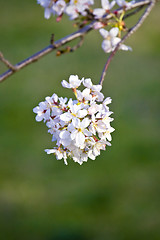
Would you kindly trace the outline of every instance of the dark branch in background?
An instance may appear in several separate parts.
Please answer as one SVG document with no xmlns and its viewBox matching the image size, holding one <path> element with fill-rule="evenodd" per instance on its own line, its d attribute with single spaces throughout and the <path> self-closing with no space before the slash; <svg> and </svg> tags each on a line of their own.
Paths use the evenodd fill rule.
<svg viewBox="0 0 160 240">
<path fill-rule="evenodd" d="M 12 65 L 9 61 L 5 59 L 2 53 L 0 55 L 0 60 L 10 69 L 0 75 L 0 82 L 1 82 L 6 79 L 10 76 L 14 74 L 16 72 L 30 64 L 38 60 L 42 57 L 57 49 L 74 40 L 75 39 L 79 38 L 81 39 L 78 45 L 72 48 L 70 48 L 71 52 L 75 50 L 82 45 L 82 42 L 85 35 L 93 29 L 94 29 L 94 26 L 97 21 L 95 20 L 89 24 L 77 31 L 59 40 L 54 42 L 54 35 L 52 35 L 51 40 L 51 44 L 40 51 L 31 56 L 24 60 L 20 62 L 15 65 Z M 133 9 L 139 8 L 145 6 L 155 3 L 155 1 L 149 0 L 142 0 L 136 2 L 130 6 L 125 8 L 125 11 L 129 11 Z M 104 15 L 103 19 L 107 21 L 113 18 L 113 13 Z M 123 12 L 123 8 L 120 8 L 115 11 L 119 14 L 121 14 Z M 129 17 L 131 14 L 129 15 L 125 17 Z M 126 38 L 123 40 L 124 41 Z"/>
<path fill-rule="evenodd" d="M 118 50 L 121 44 L 137 30 L 142 24 L 151 11 L 153 7 L 155 4 L 155 0 L 152 0 L 145 10 L 143 14 L 138 21 L 133 27 L 129 29 L 127 33 L 117 45 L 108 58 L 103 70 L 102 73 L 99 84 L 102 85 L 108 68 L 111 61 Z"/>
</svg>

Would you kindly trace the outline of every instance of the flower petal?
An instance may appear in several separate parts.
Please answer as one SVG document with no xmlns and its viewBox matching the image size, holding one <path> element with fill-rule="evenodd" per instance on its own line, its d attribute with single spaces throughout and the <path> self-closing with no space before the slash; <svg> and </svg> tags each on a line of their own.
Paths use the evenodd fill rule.
<svg viewBox="0 0 160 240">
<path fill-rule="evenodd" d="M 85 140 L 85 136 L 84 135 L 82 132 L 78 132 L 76 135 L 76 146 L 79 147 L 84 144 Z"/>
<path fill-rule="evenodd" d="M 61 83 L 64 88 L 71 88 L 70 84 L 65 80 L 64 79 Z"/>
<path fill-rule="evenodd" d="M 109 35 L 113 38 L 117 36 L 119 32 L 119 29 L 116 27 L 115 27 L 111 29 L 109 33 L 111 34 Z"/>
<path fill-rule="evenodd" d="M 102 29 L 99 30 L 100 33 L 105 40 L 108 36 L 109 34 L 109 32 L 108 31 L 102 28 Z"/>
<path fill-rule="evenodd" d="M 67 113 L 64 113 L 60 115 L 60 119 L 63 121 L 70 121 L 72 118 L 72 116 L 70 112 L 65 112 Z"/>
</svg>

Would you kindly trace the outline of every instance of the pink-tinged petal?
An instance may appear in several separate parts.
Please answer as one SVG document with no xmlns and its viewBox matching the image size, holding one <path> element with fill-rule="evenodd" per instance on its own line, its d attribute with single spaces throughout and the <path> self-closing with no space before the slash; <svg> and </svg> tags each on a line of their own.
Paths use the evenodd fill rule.
<svg viewBox="0 0 160 240">
<path fill-rule="evenodd" d="M 64 79 L 61 83 L 64 88 L 71 88 L 70 84 L 65 80 Z"/>
<path fill-rule="evenodd" d="M 109 32 L 111 37 L 116 37 L 118 35 L 119 31 L 120 30 L 116 27 L 113 28 L 109 31 L 111 32 Z"/>
<path fill-rule="evenodd" d="M 82 132 L 78 132 L 76 135 L 76 146 L 80 147 L 80 146 L 84 144 L 85 140 L 85 137 L 83 133 Z"/>
<path fill-rule="evenodd" d="M 103 27 L 105 25 L 99 22 L 96 22 L 94 25 L 94 29 L 99 29 Z"/>
<path fill-rule="evenodd" d="M 102 29 L 99 30 L 100 33 L 102 37 L 106 39 L 108 37 L 109 33 L 108 31 L 102 28 Z"/>
<path fill-rule="evenodd" d="M 64 113 L 60 115 L 60 119 L 63 121 L 69 121 L 73 118 L 72 117 L 71 113 L 67 112 L 65 113 Z"/>
</svg>

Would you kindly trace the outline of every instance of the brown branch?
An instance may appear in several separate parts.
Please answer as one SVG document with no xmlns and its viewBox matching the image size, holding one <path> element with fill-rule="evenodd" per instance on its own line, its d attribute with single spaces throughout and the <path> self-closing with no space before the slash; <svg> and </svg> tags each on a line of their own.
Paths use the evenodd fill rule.
<svg viewBox="0 0 160 240">
<path fill-rule="evenodd" d="M 15 72 L 17 69 L 16 67 L 11 64 L 8 60 L 4 58 L 3 54 L 0 52 L 0 60 L 10 69 Z"/>
<path fill-rule="evenodd" d="M 138 21 L 133 27 L 129 29 L 127 33 L 117 45 L 108 58 L 106 63 L 103 69 L 101 77 L 99 83 L 101 85 L 103 84 L 106 73 L 110 63 L 114 56 L 118 50 L 121 44 L 128 38 L 140 27 L 151 11 L 154 6 L 156 1 L 154 0 L 152 0 L 145 10 L 141 17 L 140 17 Z"/>
<path fill-rule="evenodd" d="M 70 52 L 74 52 L 76 50 L 81 47 L 84 41 L 84 36 L 82 36 L 81 35 L 80 40 L 77 45 L 73 46 L 75 47 L 70 48 Z"/>
<path fill-rule="evenodd" d="M 95 20 L 91 22 L 91 23 L 77 31 L 59 40 L 54 42 L 54 38 L 52 34 L 51 43 L 51 44 L 40 51 L 31 56 L 24 60 L 20 62 L 15 65 L 10 64 L 10 62 L 2 57 L 3 56 L 2 54 L 0 59 L 1 59 L 3 63 L 5 63 L 9 69 L 9 70 L 5 72 L 0 75 L 0 82 L 1 82 L 6 79 L 13 74 L 18 71 L 32 63 L 39 60 L 39 59 L 55 50 L 56 49 L 75 39 L 80 38 L 82 38 L 89 32 L 93 29 L 94 29 L 94 26 L 97 21 L 98 20 Z M 128 7 L 126 7 L 125 11 L 128 11 L 133 9 L 138 8 L 142 6 L 146 6 L 150 4 L 152 0 L 141 0 L 134 3 L 134 4 Z M 102 17 L 107 20 L 114 18 L 112 13 L 110 14 L 106 14 Z M 123 12 L 123 8 L 119 8 L 118 10 L 117 8 L 117 13 L 121 14 Z"/>
</svg>

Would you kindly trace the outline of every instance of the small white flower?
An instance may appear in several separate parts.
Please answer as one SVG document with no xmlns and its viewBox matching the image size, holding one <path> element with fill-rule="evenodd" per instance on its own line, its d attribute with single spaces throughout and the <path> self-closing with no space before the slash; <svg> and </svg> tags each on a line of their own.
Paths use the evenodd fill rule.
<svg viewBox="0 0 160 240">
<path fill-rule="evenodd" d="M 66 2 L 63 0 L 59 0 L 55 2 L 52 7 L 53 14 L 55 14 L 59 16 L 62 15 L 66 7 Z"/>
<path fill-rule="evenodd" d="M 37 0 L 37 3 L 41 5 L 43 8 L 44 6 L 45 11 L 44 15 L 46 19 L 49 19 L 51 16 L 51 14 L 61 16 L 65 10 L 66 6 L 66 2 L 63 0 L 59 0 L 55 2 L 56 1 L 48 0 Z"/>
<path fill-rule="evenodd" d="M 81 122 L 78 118 L 74 118 L 72 121 L 72 123 L 75 129 L 72 131 L 71 135 L 71 139 L 74 140 L 75 138 L 75 145 L 78 147 L 82 148 L 85 141 L 85 136 L 89 136 L 90 134 L 88 130 L 86 129 L 88 126 L 90 122 L 91 121 L 87 118 L 84 118 Z"/>
<path fill-rule="evenodd" d="M 64 88 L 74 88 L 72 89 L 79 87 L 81 84 L 81 79 L 80 81 L 77 75 L 71 75 L 69 78 L 69 83 L 65 80 L 64 79 L 61 83 Z"/>
<path fill-rule="evenodd" d="M 117 45 L 121 40 L 118 36 L 117 38 L 118 32 L 119 34 L 119 29 L 116 27 L 113 28 L 109 31 L 108 31 L 104 29 L 100 29 L 99 31 L 102 36 L 105 39 L 102 43 L 102 49 L 107 53 L 114 51 L 114 50 Z M 121 44 L 119 48 L 119 49 L 124 50 L 132 50 L 131 47 L 127 46 L 123 44 Z"/>
</svg>

